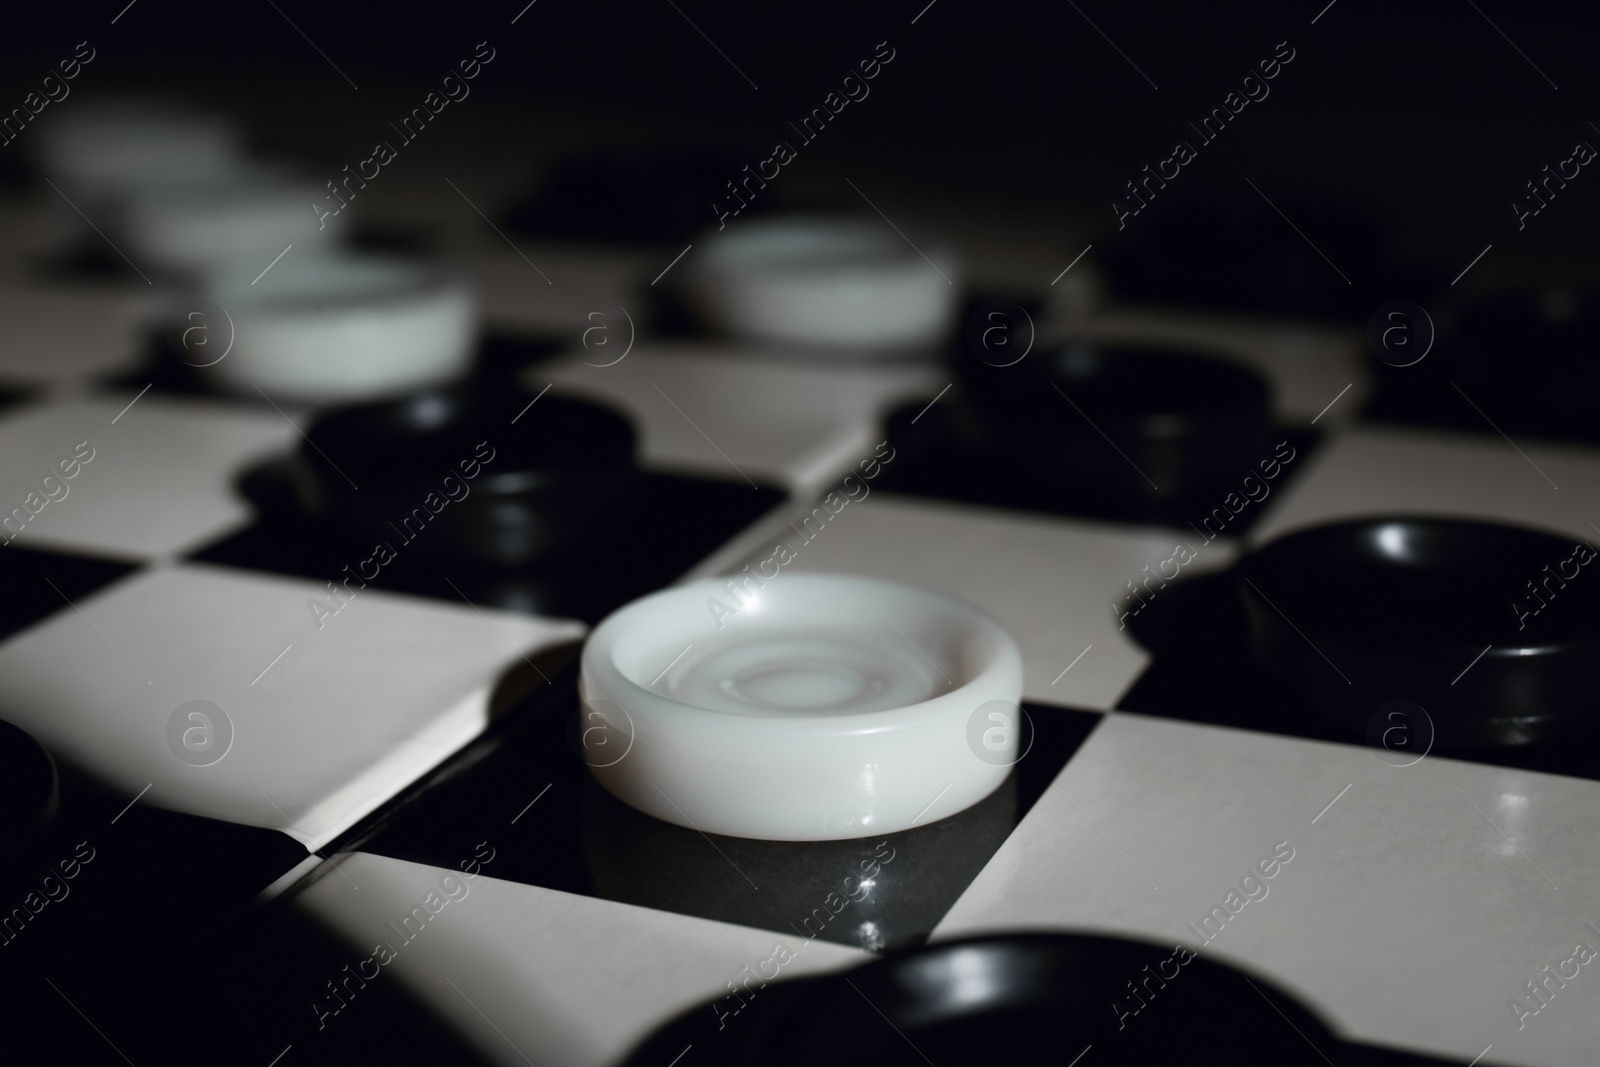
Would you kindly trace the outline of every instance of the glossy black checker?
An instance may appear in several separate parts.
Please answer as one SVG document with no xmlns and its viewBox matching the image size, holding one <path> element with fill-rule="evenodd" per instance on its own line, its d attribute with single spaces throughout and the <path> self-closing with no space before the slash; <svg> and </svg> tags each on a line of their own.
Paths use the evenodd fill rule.
<svg viewBox="0 0 1600 1067">
<path fill-rule="evenodd" d="M 819 908 L 831 921 L 813 920 L 807 930 L 826 940 L 876 950 L 921 943 L 996 852 L 1103 716 L 1097 713 L 1025 703 L 1034 741 L 1001 788 L 984 801 L 952 817 L 895 834 L 838 842 L 772 842 L 703 834 L 654 819 L 626 806 L 599 787 L 567 739 L 580 710 L 572 671 L 537 692 L 383 815 L 337 843 L 338 847 L 448 867 L 459 857 L 463 826 L 505 824 L 516 845 L 499 850 L 496 878 L 786 933 L 797 932 Z M 860 878 L 862 861 L 880 860 L 874 889 L 838 907 L 823 908 L 831 892 L 842 902 L 846 877 Z"/>
<path fill-rule="evenodd" d="M 1151 715 L 1322 741 L 1369 745 L 1369 737 L 1344 731 L 1312 713 L 1288 684 L 1262 670 L 1248 655 L 1246 619 L 1235 572 L 1231 569 L 1172 583 L 1127 622 L 1133 637 L 1153 652 L 1153 662 L 1118 703 L 1118 709 Z M 1487 747 L 1432 747 L 1427 754 L 1480 763 L 1600 780 L 1600 729 L 1594 729 L 1575 743 Z M 1413 756 L 1397 734 L 1389 747 L 1374 747 L 1375 756 L 1398 764 Z M 1380 698 L 1372 703 L 1375 716 L 1386 702 Z M 1425 727 L 1418 725 L 1413 736 L 1420 737 Z"/>
<path fill-rule="evenodd" d="M 833 980 L 829 975 L 775 982 L 746 997 L 736 1013 L 730 1010 L 736 1002 L 730 998 L 689 1008 L 637 1042 L 622 1067 L 662 1067 L 689 1048 L 695 1049 L 698 1062 L 729 1067 L 751 1063 L 752 1034 L 774 1023 L 780 1027 L 794 1024 L 790 1014 Z M 1346 1040 L 1342 1044 L 1340 1060 L 1355 1067 L 1496 1067 L 1495 1061 L 1445 1059 Z M 906 1064 L 924 1063 L 922 1050 L 912 1045 L 899 1049 Z M 1055 1048 L 1055 1057 L 1042 1057 L 1040 1061 L 1069 1064 L 1073 1051 Z M 872 1027 L 875 1022 L 870 1001 L 863 1001 L 861 1023 Z M 1190 1061 L 1198 1065 L 1211 1063 L 1202 1047 Z M 1323 1050 L 1312 1044 L 1320 1056 Z M 896 1062 L 875 1059 L 871 1062 Z"/>
<path fill-rule="evenodd" d="M 1180 529 L 1195 529 L 1217 507 L 1223 506 L 1226 491 L 1201 496 L 1162 498 L 1146 503 L 1100 499 L 1062 493 L 1035 477 L 1041 458 L 1018 452 L 1009 463 L 971 454 L 958 444 L 955 426 L 960 416 L 955 404 L 927 398 L 892 411 L 887 423 L 888 438 L 897 450 L 897 461 L 885 471 L 877 486 L 890 492 L 936 500 L 1023 511 L 1061 517 L 1169 526 Z M 1281 465 L 1279 476 L 1271 482 L 1272 491 L 1279 491 L 1296 477 L 1322 437 L 1317 431 L 1279 426 L 1270 441 L 1286 441 L 1294 451 L 1294 462 Z M 1237 522 L 1230 520 L 1226 532 L 1230 537 L 1246 534 L 1263 509 L 1245 506 Z M 1127 466 L 1110 442 L 1102 455 L 1083 460 Z M 1259 474 L 1248 467 L 1238 469 L 1235 490 L 1245 477 Z M 1260 457 L 1271 460 L 1274 446 L 1265 444 Z M 1142 477 L 1131 467 L 1126 467 L 1130 480 Z M 1063 415 L 1074 415 L 1063 403 Z"/>
<path fill-rule="evenodd" d="M 369 584 L 389 591 L 526 612 L 595 622 L 625 603 L 671 582 L 784 499 L 782 491 L 745 484 L 647 472 L 641 474 L 624 515 L 606 537 L 590 542 L 576 553 L 544 564 L 495 569 L 435 565 L 406 552 L 403 541 L 396 546 L 396 555 Z M 352 550 L 346 541 L 306 522 L 288 503 L 288 461 L 280 458 L 248 472 L 241 478 L 240 491 L 257 505 L 258 519 L 253 525 L 197 552 L 191 558 L 200 561 L 327 582 L 341 581 L 366 553 Z"/>
</svg>

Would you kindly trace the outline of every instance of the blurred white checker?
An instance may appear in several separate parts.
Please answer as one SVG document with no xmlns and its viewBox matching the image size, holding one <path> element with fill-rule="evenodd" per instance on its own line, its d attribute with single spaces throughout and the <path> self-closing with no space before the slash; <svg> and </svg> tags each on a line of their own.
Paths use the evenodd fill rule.
<svg viewBox="0 0 1600 1067">
<path fill-rule="evenodd" d="M 1372 750 L 1119 714 L 1107 716 L 935 931 L 935 939 L 1023 927 L 1107 930 L 1195 948 L 1260 969 L 1305 998 L 1354 1038 L 1472 1059 L 1493 1043 L 1489 1062 L 1550 1066 L 1589 1062 L 1600 1043 L 1600 973 L 1588 967 L 1520 1030 L 1508 1003 L 1547 963 L 1554 970 L 1580 940 L 1599 951 L 1600 869 L 1592 844 L 1600 834 L 1600 783 L 1429 757 L 1410 767 L 1390 766 Z M 1287 841 L 1294 854 L 1269 882 L 1224 923 L 1213 923 L 1211 944 L 1184 924 L 1200 922 L 1277 843 Z"/>
<path fill-rule="evenodd" d="M 528 662 L 537 652 L 578 639 L 585 629 L 577 622 L 521 616 L 361 589 L 336 615 L 317 618 L 310 598 L 332 599 L 324 585 L 205 566 L 184 565 L 135 573 L 0 644 L 0 717 L 26 729 L 55 754 L 133 797 L 149 786 L 142 803 L 285 832 L 313 849 L 327 842 L 484 729 L 496 684 L 510 673 L 543 685 Z M 192 700 L 210 701 L 231 721 L 232 745 L 216 762 L 200 766 L 181 758 L 168 731 L 176 709 Z"/>
<path fill-rule="evenodd" d="M 1296 529 L 1359 516 L 1417 514 L 1501 521 L 1550 529 L 1587 540 L 1600 536 L 1600 451 L 1571 446 L 1537 443 L 1427 431 L 1361 427 L 1340 432 L 1324 442 L 1297 477 L 1271 504 L 1250 539 L 1258 544 Z"/>
<path fill-rule="evenodd" d="M 796 955 L 778 970 L 782 980 L 836 970 L 871 960 L 863 950 L 498 880 L 492 858 L 470 882 L 450 870 L 360 853 L 337 860 L 345 878 L 325 875 L 297 896 L 297 906 L 334 930 L 358 952 L 369 953 L 382 942 L 394 952 L 378 981 L 400 980 L 441 1013 L 489 1062 L 517 1067 L 597 1067 L 615 1063 L 660 1023 L 695 1004 L 727 996 L 727 984 L 754 975 L 780 942 Z M 396 928 L 432 891 L 445 901 L 425 928 L 429 936 L 403 941 Z M 492 853 L 539 845 L 484 831 Z M 460 857 L 471 862 L 480 842 L 463 838 Z M 445 888 L 459 899 L 448 899 L 439 891 L 440 879 L 452 874 L 458 877 Z M 730 1016 L 723 1021 L 730 1030 L 742 1021 Z"/>
<path fill-rule="evenodd" d="M 0 414 L 0 515 L 14 517 L 8 529 L 17 546 L 85 551 L 134 561 L 192 549 L 249 522 L 253 511 L 233 490 L 234 477 L 252 461 L 291 448 L 300 436 L 286 418 L 263 405 L 260 411 L 182 399 L 128 393 L 93 399 L 22 407 Z M 61 481 L 60 462 L 92 454 L 71 480 Z M 22 509 L 31 517 L 23 524 L 12 509 Z"/>
<path fill-rule="evenodd" d="M 1125 581 L 1139 582 L 1171 556 L 1177 543 L 1191 542 L 1197 556 L 1179 571 L 1185 577 L 1228 565 L 1234 559 L 1235 547 L 1220 539 L 1207 544 L 1174 531 L 1067 520 L 914 499 L 874 491 L 845 506 L 824 525 L 814 518 L 805 526 L 799 513 L 784 540 L 797 557 L 778 571 L 777 583 L 788 569 L 858 574 L 927 586 L 965 599 L 993 613 L 1015 635 L 1023 654 L 1025 699 L 1108 710 L 1145 668 L 1151 657 L 1120 624 L 1111 604 L 1127 596 Z M 775 556 L 776 539 L 747 559 L 752 573 L 764 573 L 759 563 Z"/>
<path fill-rule="evenodd" d="M 537 387 L 552 380 L 558 390 L 611 402 L 629 412 L 641 427 L 643 456 L 648 465 L 736 480 L 746 477 L 798 491 L 815 491 L 845 474 L 883 438 L 879 428 L 881 412 L 895 402 L 933 396 L 948 380 L 941 369 L 920 364 L 857 365 L 846 362 L 806 363 L 775 358 L 739 346 L 706 344 L 640 344 L 621 359 L 625 335 L 615 335 L 605 347 L 531 370 L 527 379 Z"/>
</svg>

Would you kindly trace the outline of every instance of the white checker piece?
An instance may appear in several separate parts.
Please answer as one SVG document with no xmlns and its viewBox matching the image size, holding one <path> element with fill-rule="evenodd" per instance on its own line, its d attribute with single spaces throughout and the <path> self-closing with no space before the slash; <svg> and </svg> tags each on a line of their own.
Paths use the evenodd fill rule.
<svg viewBox="0 0 1600 1067">
<path fill-rule="evenodd" d="M 486 727 L 497 684 L 514 673 L 518 683 L 544 684 L 527 664 L 539 651 L 577 640 L 585 631 L 580 623 L 503 613 L 362 589 L 319 630 L 309 599 L 328 592 L 316 583 L 196 565 L 180 565 L 135 573 L 0 644 L 0 717 L 21 726 L 62 759 L 86 769 L 132 798 L 150 785 L 145 803 L 228 821 L 280 830 L 314 849 L 330 841 Z M 219 706 L 233 725 L 232 747 L 215 763 L 198 767 L 178 758 L 167 735 L 174 710 L 193 699 Z"/>
</svg>

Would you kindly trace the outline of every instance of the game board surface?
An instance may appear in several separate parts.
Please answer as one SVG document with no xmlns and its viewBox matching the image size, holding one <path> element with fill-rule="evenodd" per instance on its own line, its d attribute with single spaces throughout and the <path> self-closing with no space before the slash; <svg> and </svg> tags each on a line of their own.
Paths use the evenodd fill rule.
<svg viewBox="0 0 1600 1067">
<path fill-rule="evenodd" d="M 845 975 L 965 938 L 1055 933 L 1185 945 L 1299 1003 L 1327 1028 L 1326 1048 L 1266 1015 L 1259 1051 L 1375 1065 L 1570 1065 L 1600 1057 L 1600 979 L 1586 977 L 1600 939 L 1600 736 L 1583 686 L 1568 733 L 1536 744 L 1462 744 L 1390 728 L 1387 681 L 1355 680 L 1280 611 L 1344 684 L 1373 696 L 1365 731 L 1337 721 L 1259 650 L 1262 623 L 1243 568 L 1265 545 L 1337 522 L 1463 519 L 1547 531 L 1585 564 L 1600 533 L 1600 446 L 1570 396 L 1542 423 L 1531 387 L 1497 385 L 1459 321 L 1503 341 L 1523 319 L 1456 320 L 1424 377 L 1364 333 L 1370 277 L 1341 286 L 1294 238 L 1220 251 L 1216 275 L 1185 290 L 1149 245 L 1213 231 L 1174 205 L 1171 227 L 1120 240 L 1100 205 L 1037 208 L 881 178 L 892 211 L 816 172 L 725 229 L 847 204 L 919 272 L 948 262 L 907 235 L 948 234 L 951 323 L 937 344 L 839 352 L 719 324 L 703 286 L 717 218 L 671 200 L 717 153 L 584 154 L 585 123 L 522 113 L 527 145 L 487 118 L 372 184 L 354 248 L 424 257 L 475 294 L 459 377 L 408 392 L 469 388 L 521 409 L 506 423 L 447 427 L 509 457 L 457 465 L 372 548 L 342 524 L 329 490 L 392 475 L 409 439 L 329 457 L 312 439 L 347 402 L 283 397 L 206 372 L 183 322 L 194 306 L 219 346 L 226 312 L 68 214 L 32 156 L 0 205 L 0 714 L 50 753 L 60 780 L 43 792 L 0 780 L 10 824 L 0 906 L 0 982 L 14 1024 L 0 1049 L 48 1048 L 60 1063 L 478 1063 L 605 1067 L 733 1062 Z M 594 629 L 625 604 L 696 579 L 724 582 L 722 612 L 761 611 L 759 590 L 805 573 L 906 583 L 957 598 L 1005 627 L 1019 654 L 1015 757 L 999 788 L 965 810 L 840 840 L 765 840 L 712 833 L 630 808 L 594 775 L 582 654 Z M 1075 349 L 1112 360 L 1151 350 L 1218 362 L 1260 384 L 1260 408 L 1174 417 L 1138 407 L 1162 383 L 1061 388 Z M 556 403 L 609 413 L 633 435 L 616 481 L 602 430 L 573 436 L 547 466 L 587 487 L 538 513 L 547 468 L 507 470 Z M 902 312 L 891 295 L 809 316 L 885 331 Z M 1104 1014 L 1152 1029 L 1181 990 L 1132 1005 L 1109 984 Z M 1470 656 L 1414 666 L 1466 691 L 1486 682 Z M 1581 301 L 1544 338 L 1594 347 Z M 1329 246 L 1366 265 L 1386 261 L 1353 225 Z M 622 195 L 641 233 L 576 211 Z M 1333 561 L 1304 556 L 1299 587 L 1344 581 Z M 1063 1037 L 1040 1061 L 1092 1067 L 1098 1057 Z M 1468 576 L 1469 593 L 1493 604 L 1529 594 Z M 1482 284 L 1518 293 L 1538 271 L 1507 268 Z M 883 265 L 865 253 L 843 273 L 865 291 Z M 545 536 L 570 540 L 531 558 L 494 556 Z M 470 552 L 412 543 L 488 531 Z M 1370 612 L 1392 630 L 1405 602 L 1377 597 Z M 1583 570 L 1541 592 L 1577 602 Z M 1003 305 L 1006 340 L 982 339 Z"/>
</svg>

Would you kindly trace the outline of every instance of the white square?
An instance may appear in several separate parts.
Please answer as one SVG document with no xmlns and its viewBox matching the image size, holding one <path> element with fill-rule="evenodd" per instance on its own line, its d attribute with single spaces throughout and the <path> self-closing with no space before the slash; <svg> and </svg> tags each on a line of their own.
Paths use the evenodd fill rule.
<svg viewBox="0 0 1600 1067">
<path fill-rule="evenodd" d="M 11 518 L 0 537 L 18 546 L 85 551 L 118 559 L 141 560 L 190 550 L 248 523 L 254 511 L 233 489 L 234 478 L 253 461 L 290 448 L 300 436 L 282 415 L 184 399 L 120 393 L 110 397 L 23 407 L 0 415 L 0 518 Z M 63 479 L 62 462 L 77 463 L 73 478 Z"/>
<path fill-rule="evenodd" d="M 1580 939 L 1600 951 L 1590 919 L 1600 923 L 1600 865 L 1590 844 L 1600 835 L 1600 783 L 1430 757 L 1404 768 L 1382 761 L 1377 751 L 1118 713 L 1105 718 L 937 928 L 935 939 L 1022 928 L 1094 930 L 1178 943 L 1258 969 L 1326 1014 L 1337 1027 L 1360 1040 L 1420 1049 L 1468 1061 L 1493 1043 L 1493 1062 L 1554 1066 L 1591 1061 L 1600 1041 L 1600 970 L 1588 967 L 1520 1030 L 1508 1003 L 1546 963 L 1554 969 Z M 1281 841 L 1293 852 L 1255 901 L 1239 895 L 1236 914 L 1199 935 L 1192 928 L 1233 889 Z"/>
<path fill-rule="evenodd" d="M 297 897 L 296 905 L 332 928 L 362 957 L 381 943 L 389 946 L 376 981 L 401 980 L 459 1030 L 491 1062 L 517 1067 L 528 1064 L 602 1065 L 615 1063 L 656 1027 L 695 1004 L 725 998 L 724 1024 L 730 1031 L 748 1020 L 735 1018 L 727 983 L 748 981 L 782 942 L 794 955 L 778 972 L 778 981 L 837 970 L 873 959 L 864 950 L 495 879 L 492 859 L 468 882 L 462 872 L 358 853 L 337 861 L 349 881 L 332 874 L 321 878 Z M 460 898 L 446 903 L 409 942 L 399 924 L 433 892 L 437 901 L 449 900 L 437 888 L 445 875 L 456 876 L 445 888 Z M 511 841 L 484 831 L 488 850 L 513 847 Z M 464 837 L 460 856 L 472 862 L 478 842 Z M 353 1015 L 362 1012 L 359 989 L 348 1005 Z M 321 1020 L 330 1031 L 346 1023 L 335 1016 Z M 305 993 L 332 1002 L 319 987 Z"/>
<path fill-rule="evenodd" d="M 881 415 L 892 403 L 935 394 L 948 380 L 940 369 L 920 364 L 864 366 L 847 363 L 810 363 L 778 359 L 743 348 L 703 344 L 638 346 L 615 365 L 599 365 L 620 355 L 623 338 L 615 335 L 605 347 L 530 371 L 527 379 L 538 387 L 553 380 L 556 389 L 609 402 L 633 416 L 641 431 L 641 455 L 649 466 L 680 469 L 721 479 L 753 480 L 804 493 L 815 492 L 844 475 L 882 439 Z"/>
<path fill-rule="evenodd" d="M 496 683 L 511 671 L 524 672 L 535 654 L 581 637 L 583 625 L 400 596 L 360 587 L 336 615 L 317 617 L 308 604 L 332 599 L 325 586 L 195 564 L 135 573 L 0 644 L 0 716 L 27 730 L 51 751 L 133 797 L 149 786 L 142 802 L 227 821 L 279 830 L 314 848 L 324 845 L 484 729 Z M 170 730 L 178 707 L 196 699 L 216 705 L 231 728 L 231 745 L 215 762 L 199 766 L 182 757 Z M 179 722 L 201 746 L 222 725 L 184 717 Z"/>
<path fill-rule="evenodd" d="M 1586 540 L 1599 537 L 1600 451 L 1577 447 L 1444 433 L 1363 427 L 1332 435 L 1308 460 L 1308 466 L 1272 503 L 1249 539 L 1258 544 L 1297 529 L 1361 516 L 1426 515 L 1496 521 L 1548 529 Z"/>
<path fill-rule="evenodd" d="M 1025 699 L 1109 710 L 1148 665 L 1151 656 L 1133 640 L 1112 604 L 1134 611 L 1139 603 L 1129 595 L 1126 582 L 1160 597 L 1160 564 L 1172 558 L 1177 544 L 1189 545 L 1195 558 L 1177 569 L 1180 579 L 1228 565 L 1236 555 L 1233 543 L 1153 528 L 1073 521 L 870 492 L 858 501 L 846 504 L 824 526 L 815 518 L 804 524 L 804 513 L 749 558 L 751 573 L 771 572 L 758 564 L 772 557 L 779 537 L 796 555 L 772 580 L 782 582 L 785 569 L 858 574 L 936 588 L 994 613 L 1018 641 L 1023 654 Z"/>
</svg>

